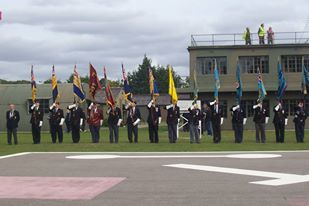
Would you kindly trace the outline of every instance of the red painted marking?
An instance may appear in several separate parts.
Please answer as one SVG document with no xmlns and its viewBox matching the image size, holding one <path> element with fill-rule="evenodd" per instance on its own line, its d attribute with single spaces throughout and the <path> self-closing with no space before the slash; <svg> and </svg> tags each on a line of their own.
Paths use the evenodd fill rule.
<svg viewBox="0 0 309 206">
<path fill-rule="evenodd" d="M 117 184 L 124 180 L 126 178 L 118 177 L 52 177 L 5 177 L 1 176 L 0 179 L 0 198 L 11 199 L 32 199 L 65 200 L 89 200 L 94 198 L 98 195 L 106 191 Z"/>
<path fill-rule="evenodd" d="M 289 206 L 308 206 L 309 198 L 300 197 L 298 198 L 288 198 L 288 200 Z"/>
</svg>

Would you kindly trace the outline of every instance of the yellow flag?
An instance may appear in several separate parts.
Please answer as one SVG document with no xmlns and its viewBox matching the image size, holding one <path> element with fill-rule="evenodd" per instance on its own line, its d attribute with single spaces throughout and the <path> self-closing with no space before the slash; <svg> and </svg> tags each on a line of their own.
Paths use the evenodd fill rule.
<svg viewBox="0 0 309 206">
<path fill-rule="evenodd" d="M 172 70 L 169 64 L 168 68 L 169 72 L 169 95 L 171 96 L 172 102 L 173 103 L 175 103 L 176 104 L 178 100 L 178 98 L 174 82 L 173 77 Z"/>
</svg>

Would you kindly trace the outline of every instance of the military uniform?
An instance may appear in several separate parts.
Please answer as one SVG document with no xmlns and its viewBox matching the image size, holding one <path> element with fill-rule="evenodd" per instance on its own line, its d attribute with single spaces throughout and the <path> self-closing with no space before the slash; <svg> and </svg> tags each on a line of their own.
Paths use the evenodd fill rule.
<svg viewBox="0 0 309 206">
<path fill-rule="evenodd" d="M 43 121 L 43 117 L 44 113 L 43 112 L 40 108 L 36 107 L 32 108 L 30 108 L 29 113 L 31 113 L 31 117 L 30 122 L 32 126 L 32 131 L 33 143 L 36 144 L 40 144 L 41 136 L 41 128 Z"/>
<path fill-rule="evenodd" d="M 295 109 L 295 115 L 294 120 L 293 120 L 295 124 L 295 128 L 296 138 L 297 143 L 303 143 L 304 141 L 304 130 L 305 122 L 307 117 L 307 113 L 304 107 L 297 106 Z"/>
<path fill-rule="evenodd" d="M 180 110 L 178 106 L 176 105 L 172 105 L 174 106 L 170 106 L 167 110 L 167 123 L 168 127 L 169 141 L 171 143 L 176 143 L 177 137 L 177 129 L 178 121 L 180 118 Z"/>
<path fill-rule="evenodd" d="M 114 109 L 110 109 L 108 113 L 109 114 L 108 121 L 109 131 L 109 135 L 110 143 L 116 143 L 117 145 L 119 138 L 119 127 L 121 123 L 122 120 L 121 115 L 121 111 L 119 107 L 115 107 Z"/>
<path fill-rule="evenodd" d="M 137 143 L 138 141 L 138 124 L 141 118 L 141 115 L 139 109 L 136 107 L 130 107 L 127 111 L 127 120 L 128 138 L 129 142 L 132 143 L 132 132 L 134 135 L 134 143 Z"/>
<path fill-rule="evenodd" d="M 64 114 L 62 109 L 53 107 L 54 108 L 50 110 L 50 126 L 51 132 L 52 142 L 55 143 L 57 142 L 57 135 L 58 137 L 58 142 L 60 143 L 64 142 L 63 141 L 63 134 L 62 125 L 64 121 Z"/>
<path fill-rule="evenodd" d="M 88 118 L 87 120 L 91 134 L 92 138 L 92 142 L 94 143 L 98 143 L 100 139 L 100 133 L 101 121 L 103 121 L 103 113 L 102 109 L 93 107 L 90 109 L 88 109 Z"/>
<path fill-rule="evenodd" d="M 70 119 L 69 121 L 71 125 L 72 137 L 73 144 L 74 143 L 78 143 L 80 140 L 80 127 L 83 122 L 85 118 L 85 116 L 83 110 L 79 107 L 78 107 L 75 106 L 70 109 Z"/>
<path fill-rule="evenodd" d="M 261 143 L 265 143 L 266 139 L 265 130 L 265 121 L 267 116 L 269 119 L 269 112 L 266 108 L 257 106 L 254 110 L 254 114 L 253 121 L 255 122 L 256 138 L 256 142 L 258 143 L 263 142 Z M 260 132 L 261 134 L 261 140 L 260 137 Z"/>
<path fill-rule="evenodd" d="M 18 124 L 20 119 L 20 116 L 18 111 L 14 110 L 10 110 L 6 112 L 7 128 L 7 134 L 8 144 L 10 145 L 12 144 L 11 139 L 12 139 L 12 135 L 13 133 L 14 140 L 14 144 L 18 144 L 17 133 Z"/>
<path fill-rule="evenodd" d="M 243 130 L 244 120 L 246 117 L 246 113 L 244 109 L 239 105 L 235 105 L 229 110 L 231 111 L 232 121 L 232 127 L 234 131 L 235 141 L 235 143 L 242 143 L 243 139 Z"/>
<path fill-rule="evenodd" d="M 285 122 L 286 118 L 287 120 L 287 114 L 283 108 L 281 107 L 283 106 L 279 107 L 278 105 L 273 108 L 274 116 L 273 123 L 275 128 L 276 138 L 276 142 L 279 143 L 284 143 L 285 124 Z"/>
<path fill-rule="evenodd" d="M 147 118 L 149 133 L 149 137 L 150 143 L 158 143 L 159 141 L 158 132 L 159 124 L 159 120 L 161 117 L 161 111 L 159 106 L 155 105 L 151 105 L 149 108 L 149 106 L 147 107 L 149 112 L 148 119 Z"/>
<path fill-rule="evenodd" d="M 200 143 L 200 137 L 199 128 L 202 118 L 201 110 L 197 108 L 189 108 L 188 110 L 190 115 L 188 120 L 190 131 L 190 143 Z"/>
<path fill-rule="evenodd" d="M 212 115 L 211 118 L 213 130 L 213 142 L 216 143 L 220 143 L 221 141 L 221 119 L 223 115 L 223 111 L 221 105 L 215 104 L 211 106 Z"/>
</svg>

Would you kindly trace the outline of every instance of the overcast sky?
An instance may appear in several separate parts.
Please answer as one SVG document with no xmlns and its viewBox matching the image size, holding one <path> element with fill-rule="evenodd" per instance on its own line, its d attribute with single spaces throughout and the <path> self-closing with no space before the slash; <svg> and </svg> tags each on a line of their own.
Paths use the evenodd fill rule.
<svg viewBox="0 0 309 206">
<path fill-rule="evenodd" d="M 102 77 L 102 66 L 106 66 L 110 78 L 121 79 L 121 63 L 123 62 L 128 72 L 137 68 L 145 54 L 153 60 L 153 64 L 167 65 L 171 64 L 180 75 L 184 76 L 188 75 L 189 61 L 189 55 L 187 49 L 190 43 L 190 35 L 202 33 L 242 33 L 245 27 L 249 26 L 253 33 L 257 31 L 260 23 L 264 22 L 266 27 L 270 25 L 277 31 L 301 31 L 305 29 L 308 18 L 309 1 L 303 0 L 270 0 L 249 1 L 211 0 L 84 0 L 0 0 L 0 8 L 3 18 L 0 22 L 0 78 L 12 80 L 21 79 L 30 79 L 30 68 L 33 63 L 36 77 L 39 82 L 50 78 L 52 64 L 55 64 L 57 76 L 59 80 L 66 80 L 72 72 L 75 62 L 81 75 L 86 75 L 88 71 L 88 63 L 91 62 Z"/>
</svg>

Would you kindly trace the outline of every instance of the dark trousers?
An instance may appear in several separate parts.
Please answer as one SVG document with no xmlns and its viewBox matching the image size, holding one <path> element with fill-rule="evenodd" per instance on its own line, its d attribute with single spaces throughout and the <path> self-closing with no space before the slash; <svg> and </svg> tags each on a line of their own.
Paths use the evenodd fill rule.
<svg viewBox="0 0 309 206">
<path fill-rule="evenodd" d="M 232 125 L 234 132 L 235 139 L 235 143 L 242 143 L 243 139 L 243 124 L 241 123 L 232 123 Z"/>
<path fill-rule="evenodd" d="M 72 139 L 73 143 L 79 143 L 80 139 L 80 127 L 79 125 L 77 126 L 72 125 L 71 129 L 72 135 Z"/>
<path fill-rule="evenodd" d="M 212 122 L 213 132 L 213 142 L 216 143 L 220 143 L 221 141 L 221 127 L 220 122 Z"/>
<path fill-rule="evenodd" d="M 158 131 L 158 125 L 154 125 L 150 123 L 148 125 L 149 133 L 149 137 L 150 143 L 157 143 L 159 142 Z"/>
<path fill-rule="evenodd" d="M 285 127 L 284 123 L 274 123 L 276 138 L 276 143 L 284 143 L 284 135 Z"/>
<path fill-rule="evenodd" d="M 133 126 L 133 124 L 129 124 L 127 125 L 128 133 L 128 139 L 131 144 L 132 142 L 132 134 L 134 134 L 134 142 L 137 143 L 138 141 L 138 125 Z"/>
<path fill-rule="evenodd" d="M 258 143 L 263 142 L 261 143 L 265 143 L 266 139 L 265 132 L 265 123 L 255 123 L 256 137 L 256 142 Z M 260 139 L 260 132 L 261 134 L 261 142 Z"/>
<path fill-rule="evenodd" d="M 56 143 L 57 141 L 57 135 L 58 137 L 58 142 L 61 143 L 63 142 L 63 133 L 62 126 L 58 125 L 51 125 L 51 131 L 52 143 Z"/>
<path fill-rule="evenodd" d="M 117 124 L 109 124 L 109 135 L 110 143 L 116 143 L 116 144 L 118 143 L 119 135 L 119 126 L 118 128 Z"/>
<path fill-rule="evenodd" d="M 259 36 L 259 44 L 261 45 L 265 44 L 264 40 L 264 36 Z"/>
<path fill-rule="evenodd" d="M 204 131 L 207 131 L 207 135 L 210 136 L 214 135 L 213 134 L 212 127 L 212 122 L 210 121 L 204 121 L 203 120 L 202 125 L 203 130 L 201 131 L 203 131 L 202 134 L 203 134 Z"/>
<path fill-rule="evenodd" d="M 198 127 L 200 126 L 196 125 L 195 125 L 191 123 L 189 126 L 190 134 L 190 143 L 200 143 L 199 129 Z"/>
<path fill-rule="evenodd" d="M 11 128 L 9 129 L 8 127 L 7 132 L 7 136 L 8 144 L 11 145 L 12 143 L 11 141 L 12 137 L 12 133 L 14 138 L 14 143 L 15 145 L 18 144 L 17 135 L 17 128 Z"/>
<path fill-rule="evenodd" d="M 32 130 L 33 144 L 40 144 L 41 136 L 41 127 L 37 126 L 39 125 L 32 124 Z"/>
<path fill-rule="evenodd" d="M 303 143 L 304 141 L 304 124 L 302 123 L 295 123 L 295 127 L 296 139 L 297 143 Z"/>
<path fill-rule="evenodd" d="M 172 143 L 176 143 L 177 137 L 177 124 L 175 123 L 169 123 L 168 126 L 169 142 Z"/>
<path fill-rule="evenodd" d="M 100 126 L 90 125 L 89 124 L 89 128 L 91 133 L 92 139 L 92 143 L 99 143 L 100 135 Z"/>
</svg>

